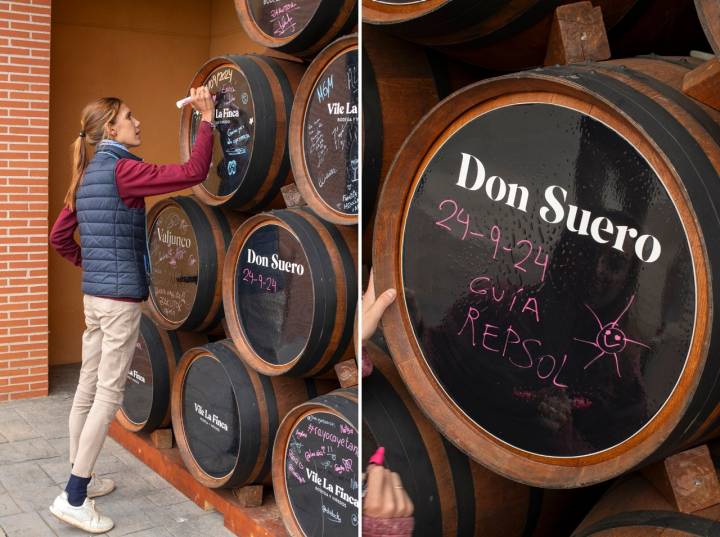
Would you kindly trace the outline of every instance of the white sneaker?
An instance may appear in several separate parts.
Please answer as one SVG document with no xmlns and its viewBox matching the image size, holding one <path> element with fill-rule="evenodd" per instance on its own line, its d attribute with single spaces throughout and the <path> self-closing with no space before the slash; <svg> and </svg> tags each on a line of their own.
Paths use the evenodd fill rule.
<svg viewBox="0 0 720 537">
<path fill-rule="evenodd" d="M 69 504 L 68 499 L 67 492 L 64 491 L 56 497 L 53 503 L 49 508 L 51 513 L 59 519 L 71 525 L 88 532 L 97 534 L 104 533 L 110 530 L 114 527 L 114 522 L 108 517 L 99 514 L 95 509 L 95 502 L 87 497 L 82 506 L 76 507 Z"/>
<path fill-rule="evenodd" d="M 115 488 L 115 484 L 113 480 L 108 478 L 98 478 L 95 473 L 91 473 L 91 480 L 87 487 L 87 498 L 94 498 L 106 495 L 113 491 Z"/>
</svg>

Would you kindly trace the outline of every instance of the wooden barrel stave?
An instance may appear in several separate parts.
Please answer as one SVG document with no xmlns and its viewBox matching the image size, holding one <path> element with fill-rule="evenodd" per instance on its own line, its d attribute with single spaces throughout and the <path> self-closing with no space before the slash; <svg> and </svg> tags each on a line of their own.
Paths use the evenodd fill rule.
<svg viewBox="0 0 720 537">
<path fill-rule="evenodd" d="M 296 92 L 290 123 L 289 138 L 290 156 L 295 182 L 305 201 L 321 218 L 333 223 L 343 225 L 353 225 L 357 222 L 359 198 L 357 161 L 358 135 L 358 74 L 357 33 L 336 40 L 321 51 L 309 66 Z M 330 142 L 332 133 L 327 130 L 333 125 L 322 125 L 327 118 L 331 120 L 347 122 L 350 118 L 350 125 L 345 126 L 346 132 L 355 132 L 345 140 L 349 147 L 338 147 Z M 321 83 L 326 82 L 329 70 L 332 77 L 339 68 L 343 68 L 346 77 L 332 82 L 338 86 L 323 96 L 322 109 L 311 110 Z M 308 155 L 308 149 L 314 145 L 307 139 L 312 137 L 311 131 L 316 136 L 321 135 L 329 148 L 322 158 L 314 154 Z M 325 111 L 325 106 L 330 107 L 330 101 L 323 101 L 332 96 L 341 107 L 356 106 L 355 113 L 346 110 L 343 115 L 335 111 Z M 330 194 L 324 187 L 327 180 L 332 186 L 342 180 Z M 355 159 L 354 178 L 351 165 Z M 335 170 L 330 180 L 325 177 Z M 317 122 L 322 123 L 320 128 L 314 127 Z M 354 75 L 347 70 L 354 68 Z M 317 162 L 311 161 L 315 155 Z M 347 81 L 352 76 L 352 82 Z"/>
<path fill-rule="evenodd" d="M 179 450 L 186 466 L 195 479 L 207 487 L 216 488 L 231 488 L 253 483 L 270 483 L 272 446 L 276 432 L 282 418 L 296 406 L 320 393 L 326 393 L 337 385 L 331 382 L 262 376 L 244 365 L 231 341 L 224 340 L 192 349 L 185 353 L 178 367 L 172 394 L 172 419 Z M 234 404 L 230 401 L 231 413 L 215 414 L 222 411 L 215 408 L 207 408 L 196 401 L 212 400 L 214 390 L 219 390 L 223 386 L 186 386 L 188 375 L 197 360 L 209 360 L 222 376 L 224 384 L 234 393 Z M 193 399 L 193 406 L 205 421 L 210 420 L 221 428 L 228 427 L 225 433 L 238 434 L 221 444 L 213 442 L 221 437 L 208 431 L 193 436 L 198 429 L 189 429 L 184 403 L 186 398 Z M 227 456 L 222 462 L 226 463 L 220 470 L 212 462 L 226 445 L 232 450 L 224 453 L 232 458 L 235 451 L 234 464 L 228 464 Z M 237 420 L 223 419 L 226 415 L 230 417 L 234 411 L 237 415 Z M 230 431 L 234 424 L 238 427 L 237 431 Z"/>
<path fill-rule="evenodd" d="M 717 183 L 708 178 L 718 175 L 720 150 L 713 134 L 719 116 L 707 107 L 679 99 L 668 87 L 676 89 L 686 70 L 683 62 L 644 58 L 574 67 L 542 70 L 519 75 L 521 80 L 505 78 L 478 84 L 440 105 L 414 132 L 398 155 L 382 195 L 382 204 L 385 216 L 376 223 L 376 243 L 376 276 L 378 289 L 390 287 L 402 288 L 395 257 L 398 246 L 396 218 L 405 211 L 404 197 L 408 191 L 407 178 L 415 176 L 424 154 L 432 145 L 431 139 L 446 125 L 467 110 L 489 110 L 539 97 L 532 89 L 554 94 L 550 103 L 577 108 L 584 99 L 585 110 L 620 130 L 652 165 L 658 175 L 676 186 L 666 185 L 675 201 L 685 199 L 687 189 L 693 205 L 688 213 L 689 240 L 697 265 L 699 311 L 704 312 L 708 302 L 720 298 L 707 293 L 707 259 L 717 259 L 718 253 L 712 243 L 699 238 L 702 232 L 693 221 L 699 217 L 709 234 L 715 225 L 713 194 Z M 392 306 L 385 322 L 389 344 L 398 357 L 398 368 L 425 410 L 456 445 L 500 473 L 531 484 L 554 487 L 573 487 L 601 481 L 694 443 L 716 429 L 719 412 L 715 405 L 718 375 L 717 364 L 705 363 L 702 339 L 710 336 L 712 319 L 696 316 L 695 337 L 686 374 L 673 397 L 683 392 L 686 402 L 664 406 L 651 430 L 647 428 L 624 446 L 586 459 L 574 458 L 572 464 L 563 460 L 521 454 L 492 439 L 482 443 L 483 432 L 473 426 L 468 430 L 452 409 L 454 405 L 433 386 L 415 341 L 405 336 L 405 316 Z M 659 131 L 675 124 L 673 137 L 684 136 L 685 150 L 669 149 L 674 142 Z M 641 103 L 659 108 L 643 118 L 640 109 L 632 106 Z M 692 148 L 693 166 L 688 166 L 684 152 Z M 515 462 L 496 464 L 492 462 L 506 457 Z M 686 184 L 679 187 L 676 169 Z M 682 415 L 682 408 L 691 404 L 691 412 Z M 702 378 L 690 378 L 705 368 Z M 408 159 L 408 155 L 420 152 L 419 156 Z M 422 130 L 433 131 L 426 135 L 420 134 Z M 693 167 L 703 170 L 698 176 Z M 662 154 L 655 143 L 664 147 Z M 402 176 L 404 185 L 395 179 Z"/>
<path fill-rule="evenodd" d="M 258 22 L 253 14 L 253 8 L 257 8 L 258 0 L 235 0 L 236 13 L 245 31 L 251 39 L 265 47 L 306 59 L 314 56 L 332 41 L 340 36 L 351 32 L 357 26 L 357 0 L 315 0 L 311 2 L 305 1 L 294 5 L 294 9 L 300 10 L 303 21 L 300 28 L 290 33 L 284 31 L 277 17 L 270 14 L 270 19 Z M 282 9 L 288 4 L 282 6 L 272 5 L 272 10 Z M 280 30 L 280 37 L 271 34 Z M 293 15 L 292 10 L 287 16 L 292 20 Z M 262 18 L 266 14 L 261 10 L 259 14 Z"/>
<path fill-rule="evenodd" d="M 164 329 L 203 332 L 218 329 L 223 316 L 221 281 L 224 257 L 234 231 L 244 219 L 241 215 L 205 205 L 192 196 L 178 196 L 159 201 L 148 213 L 148 240 L 151 262 L 149 312 L 155 322 Z M 193 237 L 174 237 L 169 228 L 162 230 L 164 216 L 176 233 L 185 233 L 188 225 Z M 177 268 L 198 274 L 177 274 Z M 157 242 L 164 242 L 166 246 L 160 246 Z M 194 284 L 190 288 L 183 284 Z"/>
<path fill-rule="evenodd" d="M 706 36 L 716 56 L 720 55 L 720 6 L 712 0 L 695 0 L 695 4 L 698 16 Z"/>
<path fill-rule="evenodd" d="M 323 471 L 323 462 L 331 462 L 328 458 L 319 463 L 306 459 L 307 469 L 312 464 L 319 473 L 320 483 L 332 482 L 335 492 L 339 487 L 356 501 L 355 505 L 345 497 L 339 507 L 330 500 L 321 500 L 321 505 L 326 505 L 341 516 L 332 519 L 335 535 L 356 535 L 359 516 L 357 505 L 360 479 L 358 449 L 358 391 L 356 387 L 337 390 L 299 405 L 284 418 L 275 437 L 272 466 L 273 487 L 276 492 L 275 498 L 286 528 L 291 536 L 300 537 L 317 534 L 319 524 L 323 523 L 326 516 L 333 516 L 324 512 L 312 513 L 307 517 L 308 511 L 317 508 L 315 494 L 310 488 L 315 486 L 313 482 L 301 483 L 288 476 L 288 472 L 302 472 L 302 448 L 292 446 L 293 441 L 297 441 L 296 433 L 307 421 L 309 416 L 321 416 L 330 417 L 336 421 L 335 425 L 350 425 L 343 432 L 353 445 L 334 446 L 336 456 L 331 461 L 352 468 L 349 472 L 341 472 L 342 478 L 328 469 Z M 328 431 L 340 436 L 340 431 L 336 428 Z M 351 460 L 348 466 L 344 456 Z M 294 508 L 296 504 L 298 513 Z"/>
<path fill-rule="evenodd" d="M 355 229 L 343 226 L 335 226 L 317 217 L 308 209 L 289 209 L 260 214 L 251 218 L 238 230 L 228 250 L 223 273 L 224 302 L 229 332 L 241 355 L 248 365 L 263 374 L 301 376 L 332 375 L 332 366 L 339 361 L 354 356 L 352 341 L 353 322 L 356 303 L 356 281 L 357 240 Z M 242 290 L 237 287 L 246 279 L 245 273 L 251 263 L 242 261 L 251 253 L 242 254 L 246 245 L 258 231 L 275 233 L 276 228 L 292 245 L 292 249 L 302 252 L 303 281 L 310 278 L 311 284 L 303 283 L 299 291 L 282 295 L 288 300 L 296 300 L 295 315 L 304 314 L 311 305 L 313 313 L 310 319 L 298 319 L 300 325 L 306 325 L 295 339 L 303 344 L 294 343 L 294 355 L 281 358 L 279 362 L 263 356 L 257 347 L 260 328 L 265 333 L 263 345 L 272 345 L 276 352 L 282 351 L 286 329 L 278 328 L 269 331 L 268 317 L 278 317 L 280 323 L 294 322 L 285 318 L 287 301 L 277 305 L 254 295 L 268 305 L 262 312 L 251 302 L 243 303 Z M 244 325 L 251 320 L 242 317 L 241 308 L 262 318 L 251 321 L 256 325 L 246 333 Z M 271 271 L 276 277 L 284 276 L 279 271 Z"/>
<path fill-rule="evenodd" d="M 292 181 L 287 144 L 288 127 L 294 92 L 302 75 L 303 67 L 294 62 L 258 55 L 230 55 L 211 58 L 197 71 L 190 88 L 206 84 L 213 95 L 233 94 L 247 86 L 246 96 L 238 96 L 242 104 L 233 96 L 216 99 L 216 122 L 218 126 L 215 136 L 216 156 L 220 161 L 213 161 L 208 178 L 204 183 L 193 187 L 194 194 L 205 203 L 215 206 L 224 206 L 240 211 L 254 211 L 267 207 L 283 207 L 280 188 Z M 180 138 L 181 158 L 189 158 L 196 124 L 200 119 L 188 106 L 181 113 Z M 238 159 L 250 153 L 249 160 L 241 159 L 238 172 Z M 244 116 L 252 114 L 252 122 Z"/>
</svg>

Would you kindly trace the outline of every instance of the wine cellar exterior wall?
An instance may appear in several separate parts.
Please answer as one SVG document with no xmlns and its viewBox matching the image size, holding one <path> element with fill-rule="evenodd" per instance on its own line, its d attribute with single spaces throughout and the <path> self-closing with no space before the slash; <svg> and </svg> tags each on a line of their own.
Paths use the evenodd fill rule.
<svg viewBox="0 0 720 537">
<path fill-rule="evenodd" d="M 48 207 L 48 144 L 50 53 L 50 0 L 22 0 L 0 3 L 0 119 L 0 287 L 0 401 L 48 395 L 48 254 L 47 237 Z"/>
</svg>

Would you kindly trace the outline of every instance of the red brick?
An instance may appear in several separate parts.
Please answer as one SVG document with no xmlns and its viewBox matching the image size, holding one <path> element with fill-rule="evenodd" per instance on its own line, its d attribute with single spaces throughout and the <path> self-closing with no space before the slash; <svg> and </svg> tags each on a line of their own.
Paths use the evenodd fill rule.
<svg viewBox="0 0 720 537">
<path fill-rule="evenodd" d="M 42 374 L 38 375 L 30 375 L 19 377 L 11 377 L 9 385 L 18 384 L 28 383 L 33 382 L 47 380 L 47 374 Z"/>
<path fill-rule="evenodd" d="M 48 389 L 41 389 L 39 390 L 31 390 L 23 392 L 13 393 L 9 394 L 9 400 L 15 400 L 36 397 L 43 397 L 48 395 Z"/>
<path fill-rule="evenodd" d="M 10 64 L 33 65 L 44 66 L 46 67 L 49 63 L 49 59 L 25 57 L 19 58 L 13 57 L 9 58 Z"/>
<path fill-rule="evenodd" d="M 9 12 L 3 12 L 1 15 L 2 18 L 8 20 L 16 20 L 30 22 L 30 15 L 25 13 Z"/>
<path fill-rule="evenodd" d="M 11 10 L 15 12 L 33 13 L 42 14 L 50 14 L 50 8 L 49 4 L 45 6 L 40 6 L 30 5 L 25 3 L 19 4 L 20 3 L 11 4 Z"/>
</svg>

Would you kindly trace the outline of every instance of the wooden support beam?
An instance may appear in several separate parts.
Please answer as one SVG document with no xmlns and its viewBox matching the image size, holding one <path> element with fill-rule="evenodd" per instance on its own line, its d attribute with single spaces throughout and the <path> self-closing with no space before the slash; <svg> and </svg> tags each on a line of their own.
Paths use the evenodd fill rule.
<svg viewBox="0 0 720 537">
<path fill-rule="evenodd" d="M 342 388 L 346 388 L 356 386 L 358 385 L 358 368 L 357 363 L 353 358 L 339 363 L 335 365 L 335 371 Z"/>
<path fill-rule="evenodd" d="M 233 493 L 237 500 L 240 506 L 245 508 L 258 507 L 262 505 L 264 489 L 263 485 L 249 485 L 233 489 Z"/>
<path fill-rule="evenodd" d="M 306 205 L 306 203 L 295 183 L 291 183 L 280 188 L 281 192 L 287 208 L 291 208 Z"/>
<path fill-rule="evenodd" d="M 720 503 L 720 483 L 707 445 L 703 445 L 669 457 L 644 469 L 642 472 L 645 478 L 655 486 L 665 499 L 683 513 L 693 513 Z"/>
<path fill-rule="evenodd" d="M 584 1 L 556 7 L 544 63 L 546 65 L 563 65 L 591 61 L 597 61 L 609 59 L 611 55 L 606 31 L 600 7 L 594 7 L 590 1 Z"/>
<path fill-rule="evenodd" d="M 694 98 L 702 103 L 715 109 L 720 111 L 720 59 L 715 58 L 688 72 L 684 77 L 682 91 L 689 96 Z"/>
<path fill-rule="evenodd" d="M 162 429 L 156 429 L 150 433 L 150 437 L 153 444 L 157 449 L 169 449 L 173 447 L 173 433 L 171 428 L 166 428 Z"/>
</svg>

